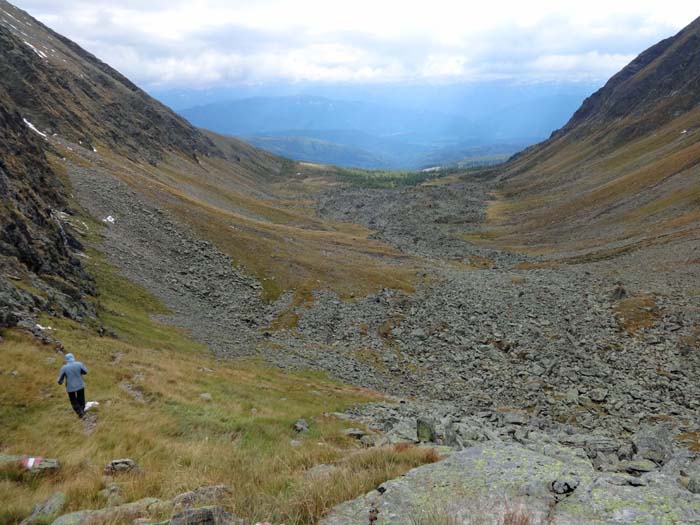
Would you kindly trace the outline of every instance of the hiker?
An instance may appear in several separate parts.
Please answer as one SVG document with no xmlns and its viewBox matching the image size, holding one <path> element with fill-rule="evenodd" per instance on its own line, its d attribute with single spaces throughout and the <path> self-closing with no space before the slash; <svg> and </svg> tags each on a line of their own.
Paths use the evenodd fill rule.
<svg viewBox="0 0 700 525">
<path fill-rule="evenodd" d="M 87 368 L 80 362 L 76 361 L 72 353 L 65 354 L 65 365 L 62 366 L 57 381 L 60 386 L 66 380 L 66 388 L 72 407 L 81 420 L 85 413 L 85 385 L 82 376 L 88 373 Z"/>
</svg>

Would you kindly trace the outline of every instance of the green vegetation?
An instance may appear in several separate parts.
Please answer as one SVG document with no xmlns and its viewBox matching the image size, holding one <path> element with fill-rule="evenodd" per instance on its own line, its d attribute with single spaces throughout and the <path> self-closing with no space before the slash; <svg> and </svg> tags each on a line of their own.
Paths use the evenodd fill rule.
<svg viewBox="0 0 700 525">
<path fill-rule="evenodd" d="M 101 324 L 117 333 L 118 338 L 102 337 L 93 329 L 62 319 L 41 319 L 42 324 L 54 326 L 53 335 L 88 366 L 87 399 L 100 401 L 95 428 L 88 428 L 72 413 L 63 389 L 54 383 L 63 356 L 20 331 L 6 331 L 2 346 L 5 369 L 0 376 L 0 446 L 3 453 L 40 455 L 59 459 L 63 466 L 55 476 L 28 480 L 16 475 L 0 475 L 0 524 L 18 523 L 31 512 L 33 506 L 60 489 L 69 497 L 67 511 L 104 507 L 102 467 L 113 458 L 130 457 L 140 464 L 144 473 L 119 478 L 125 503 L 149 496 L 167 498 L 201 485 L 224 483 L 232 487 L 233 495 L 225 504 L 232 512 L 249 519 L 298 524 L 314 524 L 330 506 L 359 495 L 413 467 L 437 459 L 434 451 L 410 447 L 364 449 L 341 431 L 348 424 L 325 414 L 377 398 L 376 394 L 334 382 L 314 373 L 287 374 L 253 361 L 220 361 L 180 330 L 151 320 L 151 314 L 166 311 L 161 304 L 144 290 L 120 277 L 97 253 L 91 253 L 90 268 L 96 278 L 99 291 L 97 301 Z M 308 476 L 307 470 L 317 464 L 334 465 L 330 473 L 322 477 Z M 291 427 L 300 416 L 310 422 L 310 432 L 298 435 Z"/>
<path fill-rule="evenodd" d="M 339 168 L 338 175 L 340 180 L 349 183 L 352 187 L 373 188 L 391 188 L 401 186 L 414 186 L 435 178 L 441 177 L 452 173 L 453 170 L 432 171 L 428 172 L 376 170 L 364 170 L 348 168 Z"/>
</svg>

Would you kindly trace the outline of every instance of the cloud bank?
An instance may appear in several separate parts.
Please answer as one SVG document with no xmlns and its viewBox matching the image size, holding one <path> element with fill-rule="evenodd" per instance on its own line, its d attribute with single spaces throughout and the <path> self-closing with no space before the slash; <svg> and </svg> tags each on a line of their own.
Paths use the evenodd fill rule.
<svg viewBox="0 0 700 525">
<path fill-rule="evenodd" d="M 272 82 L 375 83 L 473 82 L 502 79 L 524 82 L 561 81 L 603 81 L 649 46 L 679 30 L 699 14 L 692 3 L 683 1 L 630 0 L 573 2 L 556 2 L 547 0 L 483 2 L 364 0 L 349 2 L 266 0 L 246 1 L 202 0 L 16 0 L 18 6 L 75 41 L 145 87 L 156 88 L 193 88 Z"/>
</svg>

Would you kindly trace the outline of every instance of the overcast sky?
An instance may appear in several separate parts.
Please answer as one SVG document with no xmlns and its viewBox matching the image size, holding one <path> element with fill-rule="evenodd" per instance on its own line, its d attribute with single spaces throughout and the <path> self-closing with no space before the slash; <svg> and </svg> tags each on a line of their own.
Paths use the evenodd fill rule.
<svg viewBox="0 0 700 525">
<path fill-rule="evenodd" d="M 661 0 L 507 1 L 431 0 L 413 1 L 355 0 L 348 1 L 316 0 L 17 0 L 13 2 L 52 28 L 74 40 L 140 84 L 152 88 L 193 88 L 269 82 L 466 82 L 496 79 L 513 79 L 517 81 L 603 81 L 647 47 L 675 33 L 700 14 L 697 1 Z"/>
</svg>

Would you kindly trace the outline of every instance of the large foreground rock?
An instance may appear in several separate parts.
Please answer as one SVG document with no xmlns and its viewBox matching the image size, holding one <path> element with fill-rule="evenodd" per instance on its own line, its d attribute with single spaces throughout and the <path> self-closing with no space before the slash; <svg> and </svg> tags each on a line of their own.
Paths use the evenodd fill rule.
<svg viewBox="0 0 700 525">
<path fill-rule="evenodd" d="M 35 506 L 32 514 L 21 522 L 20 525 L 44 525 L 51 522 L 55 518 L 62 512 L 67 500 L 66 495 L 61 492 L 56 492 L 45 501 Z"/>
<path fill-rule="evenodd" d="M 12 455 L 0 454 L 0 467 L 14 467 L 18 469 L 27 471 L 33 474 L 47 474 L 55 472 L 60 468 L 60 462 L 56 459 L 45 458 L 36 456 Z"/>
<path fill-rule="evenodd" d="M 137 519 L 162 510 L 169 507 L 169 503 L 163 502 L 155 498 L 145 498 L 134 502 L 110 508 L 95 510 L 84 510 L 66 514 L 53 521 L 53 525 L 98 525 L 118 523 L 130 523 Z"/>
<path fill-rule="evenodd" d="M 640 477 L 617 473 L 604 473 L 596 471 L 589 459 L 571 449 L 555 445 L 547 445 L 536 451 L 517 444 L 489 443 L 456 452 L 441 462 L 417 468 L 402 477 L 383 484 L 384 494 L 377 491 L 338 506 L 322 521 L 322 525 L 366 525 L 371 508 L 379 511 L 376 525 L 406 525 L 446 523 L 485 524 L 511 522 L 518 516 L 526 517 L 531 525 L 544 524 L 562 525 L 627 523 L 644 524 L 700 523 L 700 498 L 682 487 L 674 477 L 657 472 Z"/>
</svg>

